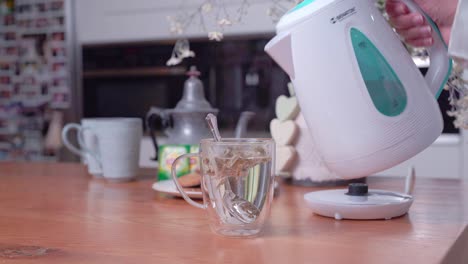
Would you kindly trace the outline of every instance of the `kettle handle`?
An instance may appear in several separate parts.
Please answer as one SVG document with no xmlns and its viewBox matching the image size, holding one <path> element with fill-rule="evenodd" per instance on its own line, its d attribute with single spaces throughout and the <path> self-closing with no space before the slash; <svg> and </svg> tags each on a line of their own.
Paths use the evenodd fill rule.
<svg viewBox="0 0 468 264">
<path fill-rule="evenodd" d="M 425 77 L 427 83 L 431 91 L 437 99 L 440 95 L 451 73 L 453 63 L 451 59 L 449 58 L 447 45 L 443 39 L 442 35 L 438 27 L 431 17 L 426 14 L 421 8 L 421 7 L 412 0 L 402 0 L 408 7 L 412 12 L 417 12 L 422 14 L 426 19 L 432 28 L 432 35 L 434 42 L 432 46 L 427 49 L 429 55 L 430 61 L 430 65 L 427 73 Z"/>
<path fill-rule="evenodd" d="M 160 118 L 164 120 L 165 118 L 165 114 L 163 113 L 163 109 L 162 109 L 155 107 L 151 107 L 147 114 L 145 119 L 147 128 L 149 129 L 149 133 L 155 150 L 155 154 L 154 158 L 151 159 L 155 161 L 158 160 L 158 155 L 159 151 L 155 130 L 154 123 L 156 120 L 156 118 Z"/>
</svg>

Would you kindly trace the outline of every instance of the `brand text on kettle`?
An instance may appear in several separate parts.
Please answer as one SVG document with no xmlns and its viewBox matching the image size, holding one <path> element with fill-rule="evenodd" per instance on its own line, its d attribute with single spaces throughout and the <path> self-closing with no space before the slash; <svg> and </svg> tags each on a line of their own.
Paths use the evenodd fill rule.
<svg viewBox="0 0 468 264">
<path fill-rule="evenodd" d="M 331 18 L 330 21 L 333 24 L 337 24 L 335 23 L 340 22 L 353 15 L 356 13 L 356 7 L 353 7 L 342 13 L 336 16 Z"/>
</svg>

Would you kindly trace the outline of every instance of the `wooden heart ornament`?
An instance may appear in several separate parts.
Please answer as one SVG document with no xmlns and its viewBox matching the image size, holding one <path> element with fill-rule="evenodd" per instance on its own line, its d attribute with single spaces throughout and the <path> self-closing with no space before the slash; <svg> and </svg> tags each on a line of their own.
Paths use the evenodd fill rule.
<svg viewBox="0 0 468 264">
<path fill-rule="evenodd" d="M 277 146 L 276 149 L 276 171 L 277 173 L 282 172 L 288 172 L 291 168 L 296 157 L 296 152 L 294 147 L 290 146 Z"/>
<path fill-rule="evenodd" d="M 295 119 L 299 112 L 300 112 L 300 108 L 296 97 L 289 97 L 282 95 L 277 98 L 276 105 L 276 114 L 277 118 L 281 121 L 291 120 Z"/>
<path fill-rule="evenodd" d="M 295 180 L 308 180 L 315 182 L 333 181 L 339 179 L 339 177 L 327 168 L 313 138 L 313 134 L 309 130 L 302 113 L 301 113 L 296 117 L 295 123 L 298 128 L 298 135 L 295 141 L 295 148 L 297 156 L 294 166 L 291 170 Z"/>
<path fill-rule="evenodd" d="M 273 119 L 270 124 L 270 130 L 272 137 L 279 146 L 281 146 L 290 145 L 294 140 L 297 136 L 298 132 L 298 127 L 295 122 L 291 120 L 283 121 L 283 122 L 278 119 Z"/>
</svg>

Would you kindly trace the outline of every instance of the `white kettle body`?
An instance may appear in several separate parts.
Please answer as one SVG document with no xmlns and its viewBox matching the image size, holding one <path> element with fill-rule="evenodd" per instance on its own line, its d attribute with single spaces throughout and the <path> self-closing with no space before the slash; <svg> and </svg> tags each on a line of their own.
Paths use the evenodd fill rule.
<svg viewBox="0 0 468 264">
<path fill-rule="evenodd" d="M 277 26 L 277 36 L 268 43 L 265 50 L 289 75 L 295 87 L 297 97 L 303 114 L 319 151 L 327 167 L 338 175 L 346 179 L 368 176 L 396 165 L 412 157 L 426 148 L 442 133 L 443 120 L 436 100 L 448 77 L 452 64 L 448 57 L 445 44 L 434 24 L 435 45 L 429 51 L 432 65 L 425 79 L 398 37 L 377 9 L 373 0 L 305 0 L 282 18 Z M 407 1 L 410 8 L 417 9 L 412 1 Z"/>
</svg>

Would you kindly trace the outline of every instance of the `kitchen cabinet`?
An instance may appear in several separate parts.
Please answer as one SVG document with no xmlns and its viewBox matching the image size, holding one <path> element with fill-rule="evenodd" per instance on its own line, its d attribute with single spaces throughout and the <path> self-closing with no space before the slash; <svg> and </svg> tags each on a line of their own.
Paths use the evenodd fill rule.
<svg viewBox="0 0 468 264">
<path fill-rule="evenodd" d="M 429 147 L 414 157 L 396 166 L 377 174 L 378 175 L 406 177 L 408 170 L 412 165 L 416 170 L 416 178 L 433 178 L 456 179 L 463 179 L 468 180 L 468 132 L 463 131 L 458 134 L 443 134 Z"/>
<path fill-rule="evenodd" d="M 75 16 L 78 41 L 83 44 L 90 44 L 123 42 L 165 40 L 179 38 L 170 32 L 170 25 L 167 17 L 185 13 L 192 13 L 200 4 L 200 0 L 176 0 L 172 1 L 154 0 L 80 0 L 74 2 L 76 12 Z M 274 23 L 267 13 L 268 8 L 272 5 L 272 1 L 264 0 L 250 1 L 247 14 L 243 17 L 241 22 L 226 28 L 225 35 L 265 34 L 274 32 Z M 199 19 L 194 19 L 192 26 L 187 29 L 185 36 L 196 38 L 207 38 L 207 33 L 197 25 Z M 236 11 L 241 5 L 242 0 L 227 0 L 226 5 L 228 14 L 232 14 L 233 21 L 236 15 Z M 206 21 L 210 21 L 208 13 Z"/>
</svg>

